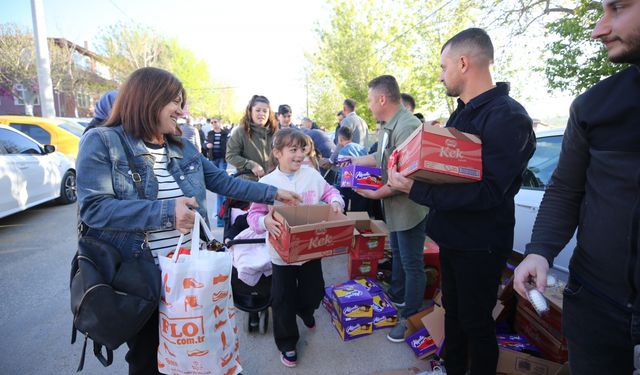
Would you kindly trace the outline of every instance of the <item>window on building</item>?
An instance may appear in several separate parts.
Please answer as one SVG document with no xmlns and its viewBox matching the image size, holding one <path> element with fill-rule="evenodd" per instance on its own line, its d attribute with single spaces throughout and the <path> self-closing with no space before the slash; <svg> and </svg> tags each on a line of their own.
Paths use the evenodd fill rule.
<svg viewBox="0 0 640 375">
<path fill-rule="evenodd" d="M 83 108 L 90 108 L 91 106 L 91 99 L 90 95 L 83 93 L 78 93 L 76 96 L 76 102 L 78 107 Z"/>
</svg>

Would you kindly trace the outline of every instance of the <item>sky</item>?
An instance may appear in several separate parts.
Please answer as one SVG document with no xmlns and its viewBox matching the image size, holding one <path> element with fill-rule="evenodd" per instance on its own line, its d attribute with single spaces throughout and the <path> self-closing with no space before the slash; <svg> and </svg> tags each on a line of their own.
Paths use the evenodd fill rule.
<svg viewBox="0 0 640 375">
<path fill-rule="evenodd" d="M 243 109 L 253 94 L 260 94 L 268 97 L 274 109 L 281 103 L 291 104 L 295 117 L 305 116 L 306 96 L 304 77 L 305 51 L 312 51 L 316 46 L 315 22 L 323 13 L 323 1 L 315 0 L 296 1 L 292 0 L 263 1 L 233 0 L 182 0 L 178 1 L 158 0 L 43 0 L 47 37 L 62 37 L 82 46 L 86 40 L 91 50 L 96 50 L 94 42 L 104 28 L 119 22 L 135 22 L 151 27 L 163 35 L 177 38 L 179 42 L 208 64 L 210 74 L 215 81 L 222 81 L 236 90 L 236 106 Z M 32 29 L 31 0 L 0 0 L 0 23 L 12 22 Z"/>
<path fill-rule="evenodd" d="M 272 109 L 283 103 L 291 105 L 296 122 L 306 114 L 306 98 L 304 70 L 306 62 L 305 53 L 314 51 L 317 44 L 316 28 L 318 23 L 326 23 L 329 11 L 323 0 L 123 0 L 42 0 L 44 8 L 47 37 L 62 37 L 82 46 L 86 40 L 91 50 L 96 50 L 95 40 L 104 28 L 119 22 L 136 22 L 150 27 L 168 37 L 175 37 L 183 45 L 208 64 L 210 74 L 214 80 L 234 88 L 236 95 L 236 107 L 242 110 L 253 94 L 265 95 L 271 100 Z M 527 89 L 526 98 L 521 99 L 531 116 L 544 119 L 568 114 L 568 106 L 572 98 L 568 95 L 548 95 L 541 81 L 524 76 L 517 82 Z M 32 29 L 31 0 L 0 0 L 0 23 L 12 22 Z"/>
</svg>

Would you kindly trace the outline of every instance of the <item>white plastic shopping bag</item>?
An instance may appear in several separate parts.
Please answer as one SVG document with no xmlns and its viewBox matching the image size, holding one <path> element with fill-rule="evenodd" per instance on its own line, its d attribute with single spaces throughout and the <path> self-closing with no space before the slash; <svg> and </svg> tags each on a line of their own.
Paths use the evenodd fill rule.
<svg viewBox="0 0 640 375">
<path fill-rule="evenodd" d="M 201 250 L 199 242 L 201 223 L 210 241 L 211 235 L 201 216 L 197 212 L 193 232 L 190 253 L 178 252 L 183 240 L 182 235 L 176 250 L 171 257 L 159 256 L 159 262 L 162 273 L 162 294 L 159 310 L 159 326 L 158 369 L 163 374 L 191 374 L 236 375 L 242 371 L 239 360 L 239 346 L 231 286 L 232 259 L 230 253 Z"/>
</svg>

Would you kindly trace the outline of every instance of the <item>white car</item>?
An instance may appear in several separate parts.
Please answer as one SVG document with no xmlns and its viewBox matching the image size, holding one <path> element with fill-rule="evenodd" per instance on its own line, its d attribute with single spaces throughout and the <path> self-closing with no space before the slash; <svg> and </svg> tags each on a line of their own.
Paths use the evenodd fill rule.
<svg viewBox="0 0 640 375">
<path fill-rule="evenodd" d="M 521 189 L 515 197 L 515 216 L 516 220 L 514 238 L 514 251 L 524 253 L 526 244 L 530 242 L 533 227 L 542 199 L 545 189 L 558 162 L 565 128 L 540 131 L 536 134 L 537 140 L 537 148 L 532 158 L 530 159 Z M 559 255 L 554 259 L 554 268 L 568 274 L 569 261 L 576 245 L 575 232 L 573 237 Z"/>
<path fill-rule="evenodd" d="M 73 203 L 77 200 L 76 191 L 76 174 L 73 162 L 63 154 L 55 151 L 55 147 L 51 145 L 42 145 L 23 133 L 5 125 L 0 125 L 0 218 L 4 217 L 48 201 L 55 200 L 61 204 Z"/>
</svg>

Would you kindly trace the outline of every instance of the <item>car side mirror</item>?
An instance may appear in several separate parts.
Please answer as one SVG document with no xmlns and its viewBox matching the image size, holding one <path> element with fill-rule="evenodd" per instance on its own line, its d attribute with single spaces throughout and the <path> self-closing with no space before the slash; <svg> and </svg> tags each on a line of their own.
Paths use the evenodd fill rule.
<svg viewBox="0 0 640 375">
<path fill-rule="evenodd" d="M 56 150 L 54 145 L 52 145 L 46 144 L 48 145 L 44 145 L 44 153 L 47 154 L 55 152 L 55 150 Z"/>
</svg>

